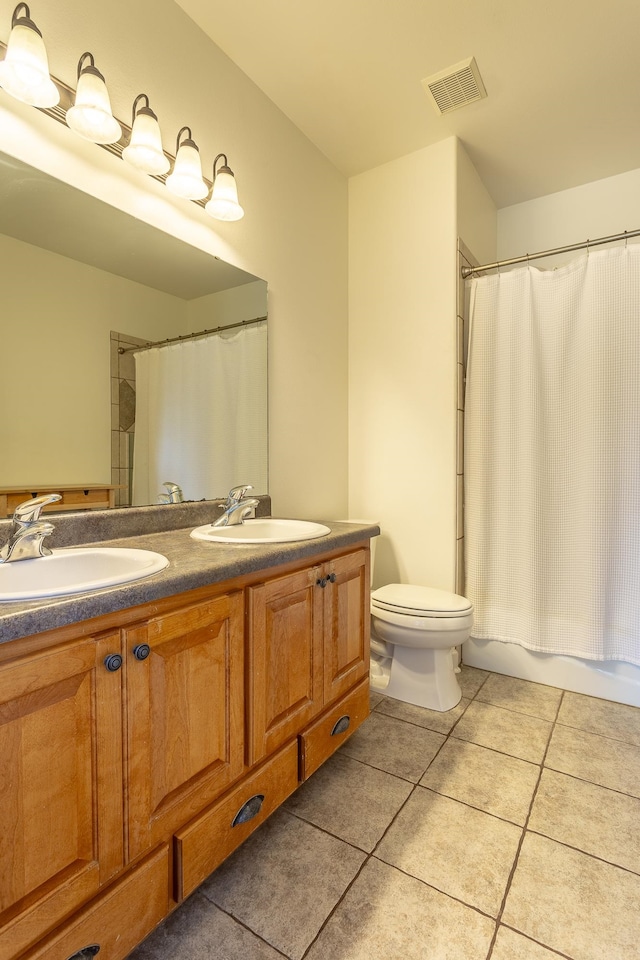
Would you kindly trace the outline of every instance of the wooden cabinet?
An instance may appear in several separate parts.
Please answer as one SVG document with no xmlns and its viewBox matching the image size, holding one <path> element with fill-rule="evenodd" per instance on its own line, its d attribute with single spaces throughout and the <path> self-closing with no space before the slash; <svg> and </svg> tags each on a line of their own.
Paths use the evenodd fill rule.
<svg viewBox="0 0 640 960">
<path fill-rule="evenodd" d="M 293 740 L 266 761 L 202 815 L 177 833 L 175 845 L 176 867 L 176 881 L 175 898 L 180 901 L 189 894 L 279 806 L 298 787 L 298 744 Z"/>
<path fill-rule="evenodd" d="M 318 583 L 322 568 L 314 566 L 285 576 L 271 579 L 248 589 L 248 620 L 251 643 L 248 650 L 250 695 L 248 699 L 248 760 L 251 765 L 261 760 L 292 736 L 314 716 L 323 697 L 323 634 L 322 629 L 323 595 Z"/>
<path fill-rule="evenodd" d="M 169 899 L 167 879 L 169 871 L 169 853 L 167 845 L 163 845 L 119 882 L 112 884 L 109 889 L 95 899 L 69 922 L 40 944 L 28 956 L 28 960 L 86 960 L 97 953 L 106 960 L 124 960 L 133 949 L 169 912 Z"/>
<path fill-rule="evenodd" d="M 126 714 L 130 719 L 127 729 L 128 837 L 128 859 L 134 859 L 199 812 L 244 772 L 244 657 L 243 594 L 240 590 L 209 601 L 184 607 L 123 631 L 126 656 Z"/>
<path fill-rule="evenodd" d="M 302 728 L 328 704 L 342 695 L 367 674 L 369 667 L 369 572 L 368 551 L 362 549 L 326 562 L 285 576 L 274 578 L 249 589 L 248 609 L 251 638 L 249 674 L 251 694 L 248 705 L 249 727 L 249 763 L 257 763 Z"/>
<path fill-rule="evenodd" d="M 280 575 L 255 574 L 125 611 L 0 646 L 0 960 L 65 960 L 95 943 L 107 960 L 120 960 L 295 790 L 353 731 L 368 713 L 368 623 L 369 551 L 363 546 L 321 555 L 319 562 L 289 564 Z"/>
<path fill-rule="evenodd" d="M 323 592 L 324 682 L 324 705 L 328 704 L 344 694 L 369 673 L 370 618 L 369 609 L 370 576 L 369 569 L 369 552 L 363 549 L 334 559 L 325 565 L 323 575 L 328 580 Z"/>
<path fill-rule="evenodd" d="M 103 637 L 78 640 L 59 648 L 17 659 L 0 668 L 0 926 L 0 959 L 11 960 L 92 896 L 123 867 L 121 680 L 118 672 L 110 673 L 103 664 L 106 657 L 120 654 L 120 635 L 116 632 Z"/>
</svg>

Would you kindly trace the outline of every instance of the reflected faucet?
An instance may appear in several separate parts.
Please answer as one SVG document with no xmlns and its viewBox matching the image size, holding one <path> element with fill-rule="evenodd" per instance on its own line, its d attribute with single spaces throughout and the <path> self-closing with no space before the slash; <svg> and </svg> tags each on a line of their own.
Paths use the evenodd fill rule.
<svg viewBox="0 0 640 960">
<path fill-rule="evenodd" d="M 167 492 L 159 495 L 158 502 L 162 504 L 169 503 L 183 503 L 183 493 L 179 485 L 173 482 L 168 481 L 163 483 L 163 485 Z"/>
<path fill-rule="evenodd" d="M 61 494 L 50 494 L 33 498 L 18 505 L 13 514 L 13 525 L 8 541 L 0 550 L 0 562 L 12 562 L 51 555 L 52 551 L 44 545 L 44 539 L 54 531 L 54 524 L 40 519 L 40 513 L 44 506 L 62 500 Z"/>
<path fill-rule="evenodd" d="M 245 494 L 249 491 L 253 489 L 252 485 L 245 484 L 234 487 L 229 492 L 223 513 L 217 520 L 212 523 L 212 527 L 222 527 L 232 525 L 238 525 L 242 523 L 244 519 L 251 515 L 255 516 L 255 507 L 259 505 L 259 500 L 255 498 L 245 498 Z"/>
</svg>

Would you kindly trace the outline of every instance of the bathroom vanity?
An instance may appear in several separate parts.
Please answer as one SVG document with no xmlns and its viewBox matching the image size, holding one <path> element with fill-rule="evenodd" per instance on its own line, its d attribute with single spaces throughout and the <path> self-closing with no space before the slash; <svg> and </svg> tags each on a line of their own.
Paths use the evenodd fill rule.
<svg viewBox="0 0 640 960">
<path fill-rule="evenodd" d="M 140 583 L 88 597 L 0 607 L 0 655 L 0 960 L 67 960 L 78 956 L 121 960 L 352 734 L 368 713 L 369 539 L 378 529 L 364 524 L 332 524 L 329 536 L 303 543 L 252 546 L 196 544 L 183 529 L 115 541 L 159 550 L 171 560 L 166 571 Z M 36 633 L 23 631 L 36 615 L 46 629 Z"/>
</svg>

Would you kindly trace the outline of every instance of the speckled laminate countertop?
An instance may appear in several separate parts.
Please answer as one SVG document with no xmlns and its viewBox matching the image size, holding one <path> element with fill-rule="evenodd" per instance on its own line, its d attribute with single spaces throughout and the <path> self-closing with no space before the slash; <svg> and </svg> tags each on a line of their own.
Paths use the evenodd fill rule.
<svg viewBox="0 0 640 960">
<path fill-rule="evenodd" d="M 194 540 L 189 533 L 200 521 L 187 527 L 99 541 L 92 545 L 146 549 L 163 554 L 171 561 L 166 569 L 146 579 L 100 591 L 51 599 L 0 603 L 0 642 L 5 642 L 89 619 L 243 575 L 273 568 L 341 548 L 378 535 L 380 529 L 374 524 L 320 521 L 330 527 L 331 533 L 313 540 L 259 545 L 251 544 L 220 544 Z"/>
</svg>

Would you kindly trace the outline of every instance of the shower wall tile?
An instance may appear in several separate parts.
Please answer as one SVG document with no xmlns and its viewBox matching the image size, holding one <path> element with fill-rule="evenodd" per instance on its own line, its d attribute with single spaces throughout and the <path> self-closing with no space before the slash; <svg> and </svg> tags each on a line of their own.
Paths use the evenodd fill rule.
<svg viewBox="0 0 640 960">
<path fill-rule="evenodd" d="M 457 540 L 456 551 L 456 592 L 460 595 L 465 596 L 465 556 L 464 537 L 462 537 Z"/>
<path fill-rule="evenodd" d="M 466 368 L 468 341 L 468 323 L 469 285 L 462 277 L 461 271 L 464 266 L 475 266 L 478 262 L 462 240 L 458 238 L 458 274 L 456 316 L 457 356 L 457 409 L 456 454 L 457 493 L 456 526 L 457 545 L 456 554 L 455 588 L 457 593 L 464 595 L 465 589 L 464 524 L 464 441 Z"/>
<path fill-rule="evenodd" d="M 457 508 L 456 512 L 457 516 L 457 539 L 460 540 L 464 535 L 464 477 L 460 473 L 457 477 Z"/>
<path fill-rule="evenodd" d="M 457 474 L 460 475 L 464 473 L 464 412 L 460 410 L 457 413 Z"/>
<path fill-rule="evenodd" d="M 111 355 L 111 381 L 112 471 L 112 482 L 122 484 L 124 488 L 116 491 L 116 505 L 121 506 L 131 505 L 131 466 L 135 425 L 135 361 L 132 353 L 119 354 L 118 350 L 144 345 L 148 341 L 133 336 L 111 331 L 110 337 Z"/>
<path fill-rule="evenodd" d="M 457 407 L 459 411 L 463 411 L 464 409 L 465 374 L 464 366 L 461 362 L 457 362 Z"/>
</svg>

